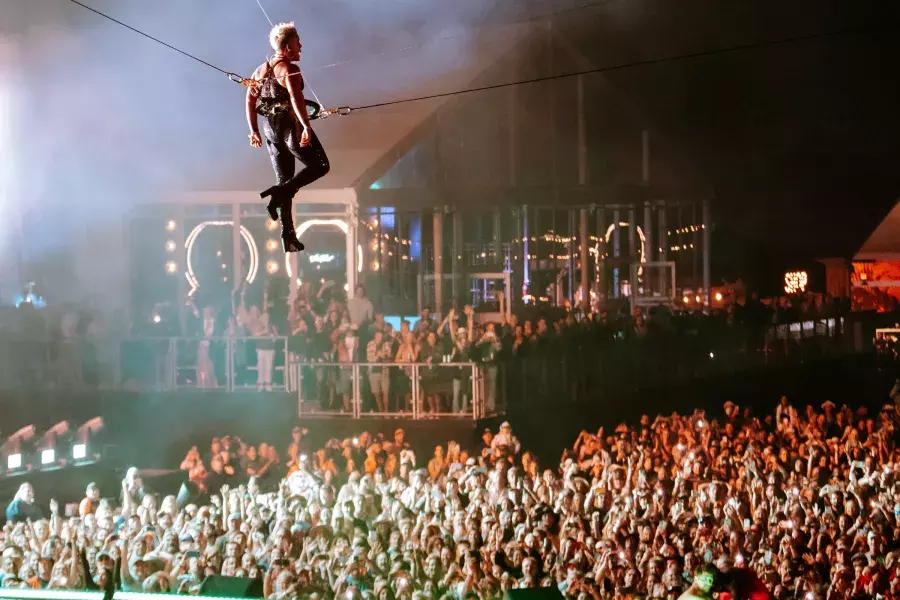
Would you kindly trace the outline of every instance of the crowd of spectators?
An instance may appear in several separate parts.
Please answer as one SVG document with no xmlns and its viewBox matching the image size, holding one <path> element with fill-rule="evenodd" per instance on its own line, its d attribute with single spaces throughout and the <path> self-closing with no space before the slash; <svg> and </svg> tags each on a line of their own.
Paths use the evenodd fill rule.
<svg viewBox="0 0 900 600">
<path fill-rule="evenodd" d="M 420 398 L 412 399 L 411 368 L 380 366 L 365 367 L 359 381 L 365 412 L 410 412 L 417 401 L 420 414 L 465 413 L 472 405 L 471 369 L 454 369 L 440 364 L 474 362 L 484 365 L 486 410 L 496 407 L 502 394 L 563 388 L 576 399 L 594 390 L 661 384 L 743 366 L 828 354 L 836 343 L 835 329 L 799 341 L 795 332 L 775 335 L 775 326 L 807 319 L 832 320 L 847 309 L 837 299 L 806 293 L 763 303 L 754 295 L 707 311 L 694 303 L 637 310 L 626 305 L 584 313 L 577 310 L 524 308 L 512 312 L 501 292 L 477 311 L 471 306 L 456 307 L 436 317 L 427 309 L 416 318 L 391 322 L 368 298 L 360 285 L 351 299 L 332 280 L 319 284 L 305 283 L 292 295 L 268 286 L 261 292 L 240 287 L 229 298 L 188 298 L 186 311 L 173 304 L 158 304 L 128 331 L 119 318 L 107 322 L 89 312 L 20 306 L 13 329 L 0 324 L 0 351 L 8 351 L 7 372 L 0 372 L 0 384 L 79 386 L 141 386 L 217 388 L 225 385 L 267 391 L 304 385 L 304 398 L 316 402 L 321 410 L 348 410 L 353 386 L 349 369 L 334 367 L 289 369 L 290 359 L 325 363 L 417 363 L 429 365 L 419 371 Z M 540 373 L 540 379 L 522 381 L 525 372 Z M 606 370 L 601 382 L 591 379 Z M 484 311 L 492 314 L 493 323 L 485 319 Z M 167 339 L 180 337 L 174 347 Z"/>
<path fill-rule="evenodd" d="M 64 510 L 51 499 L 47 519 L 26 482 L 8 508 L 3 536 L 0 581 L 4 587 L 67 589 L 95 588 L 196 593 L 206 577 L 220 574 L 261 580 L 267 598 L 487 599 L 499 597 L 508 589 L 554 586 L 569 598 L 676 598 L 690 588 L 698 568 L 714 564 L 719 571 L 753 570 L 775 598 L 899 597 L 900 489 L 897 441 L 898 406 L 888 404 L 877 415 L 830 403 L 798 410 L 783 398 L 773 414 L 757 416 L 728 402 L 717 420 L 702 413 L 641 418 L 638 424 L 582 433 L 556 464 L 544 465 L 523 448 L 507 422 L 496 432 L 484 431 L 483 445 L 468 452 L 456 442 L 436 446 L 421 457 L 399 429 L 392 438 L 364 433 L 347 440 L 330 440 L 323 449 L 307 448 L 303 429 L 295 429 L 283 463 L 274 451 L 229 438 L 215 440 L 208 451 L 192 450 L 182 466 L 197 486 L 178 496 L 151 493 L 133 468 L 109 499 L 91 485 L 78 506 Z"/>
</svg>

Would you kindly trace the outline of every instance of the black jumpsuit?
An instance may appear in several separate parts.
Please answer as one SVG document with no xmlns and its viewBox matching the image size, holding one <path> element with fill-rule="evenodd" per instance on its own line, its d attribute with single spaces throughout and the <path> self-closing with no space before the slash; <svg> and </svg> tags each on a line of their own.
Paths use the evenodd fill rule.
<svg viewBox="0 0 900 600">
<path fill-rule="evenodd" d="M 310 129 L 310 143 L 304 147 L 300 145 L 301 131 L 291 103 L 290 93 L 285 87 L 279 84 L 273 68 L 282 61 L 280 60 L 269 66 L 261 82 L 256 111 L 265 118 L 263 129 L 266 145 L 278 183 L 294 194 L 302 188 L 327 174 L 330 167 L 326 153 L 315 133 Z M 295 158 L 305 166 L 300 172 L 295 174 Z M 282 213 L 289 214 L 289 204 Z M 301 90 L 305 87 L 301 78 Z"/>
</svg>

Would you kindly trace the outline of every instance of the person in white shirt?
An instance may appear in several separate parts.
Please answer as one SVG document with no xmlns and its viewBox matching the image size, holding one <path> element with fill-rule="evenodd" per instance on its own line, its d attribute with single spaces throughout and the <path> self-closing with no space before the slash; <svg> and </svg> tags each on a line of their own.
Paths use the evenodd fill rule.
<svg viewBox="0 0 900 600">
<path fill-rule="evenodd" d="M 497 435 L 494 436 L 491 442 L 491 449 L 496 457 L 515 455 L 519 453 L 521 449 L 521 445 L 518 439 L 512 433 L 510 424 L 507 422 L 503 422 Z"/>
<path fill-rule="evenodd" d="M 368 323 L 374 321 L 374 307 L 371 301 L 365 295 L 365 289 L 363 285 L 356 285 L 354 297 L 348 300 L 347 306 L 351 323 L 359 328 Z"/>
</svg>

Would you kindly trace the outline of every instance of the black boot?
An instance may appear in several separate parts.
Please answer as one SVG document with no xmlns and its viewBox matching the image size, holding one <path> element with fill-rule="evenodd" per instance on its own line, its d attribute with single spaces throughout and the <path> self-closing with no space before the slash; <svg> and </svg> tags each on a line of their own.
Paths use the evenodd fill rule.
<svg viewBox="0 0 900 600">
<path fill-rule="evenodd" d="M 286 201 L 292 199 L 292 195 L 281 185 L 275 185 L 259 193 L 262 199 L 272 196 L 267 206 L 267 211 L 270 217 L 274 221 L 278 221 L 279 217 L 279 210 Z"/>
<path fill-rule="evenodd" d="M 296 231 L 293 219 L 291 203 L 289 201 L 280 205 L 279 209 L 282 225 L 282 240 L 283 248 L 285 253 L 303 251 L 305 247 L 299 240 L 296 235 Z"/>
</svg>

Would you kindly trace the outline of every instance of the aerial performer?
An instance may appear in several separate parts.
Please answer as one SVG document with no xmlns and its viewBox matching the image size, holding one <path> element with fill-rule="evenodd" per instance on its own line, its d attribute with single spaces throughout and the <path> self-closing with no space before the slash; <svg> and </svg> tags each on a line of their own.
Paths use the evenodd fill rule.
<svg viewBox="0 0 900 600">
<path fill-rule="evenodd" d="M 257 148 L 264 144 L 258 125 L 258 116 L 264 116 L 262 132 L 276 178 L 277 184 L 260 193 L 261 199 L 270 198 L 266 211 L 273 221 L 281 221 L 284 252 L 301 252 L 305 247 L 297 238 L 292 215 L 292 199 L 300 189 L 326 175 L 330 167 L 326 153 L 311 126 L 303 91 L 304 84 L 301 72 L 295 63 L 300 60 L 302 46 L 294 23 L 279 23 L 272 28 L 269 39 L 275 54 L 255 70 L 251 79 L 259 83 L 248 87 L 246 102 L 246 115 L 250 130 L 250 145 Z M 302 163 L 303 168 L 296 174 L 295 159 Z"/>
</svg>

